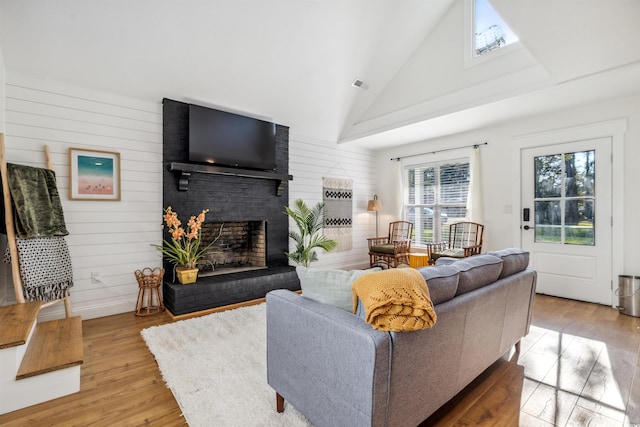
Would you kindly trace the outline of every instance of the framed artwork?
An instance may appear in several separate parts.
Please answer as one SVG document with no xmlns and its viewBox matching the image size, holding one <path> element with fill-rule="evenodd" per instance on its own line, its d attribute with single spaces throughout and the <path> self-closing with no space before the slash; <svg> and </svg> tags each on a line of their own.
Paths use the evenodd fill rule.
<svg viewBox="0 0 640 427">
<path fill-rule="evenodd" d="M 120 154 L 116 152 L 70 148 L 69 153 L 70 175 L 70 200 L 95 200 L 118 201 L 121 199 L 120 158 Z"/>
</svg>

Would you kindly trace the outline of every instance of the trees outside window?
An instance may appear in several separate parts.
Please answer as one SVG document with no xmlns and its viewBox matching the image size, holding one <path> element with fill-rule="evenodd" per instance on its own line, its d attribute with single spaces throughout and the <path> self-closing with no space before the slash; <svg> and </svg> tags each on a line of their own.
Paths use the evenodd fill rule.
<svg viewBox="0 0 640 427">
<path fill-rule="evenodd" d="M 595 219 L 595 150 L 581 152 L 556 154 L 536 157 L 534 161 L 535 198 L 534 202 L 535 222 L 535 241 L 541 243 L 557 243 L 587 245 L 595 245 L 594 225 Z"/>
</svg>

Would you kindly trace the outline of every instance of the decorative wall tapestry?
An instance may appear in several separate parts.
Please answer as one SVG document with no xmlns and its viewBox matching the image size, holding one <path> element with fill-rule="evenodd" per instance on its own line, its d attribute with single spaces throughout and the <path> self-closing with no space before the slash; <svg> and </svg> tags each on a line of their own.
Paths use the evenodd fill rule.
<svg viewBox="0 0 640 427">
<path fill-rule="evenodd" d="M 352 212 L 353 190 L 353 181 L 349 179 L 331 178 L 323 177 L 323 202 L 325 203 L 324 226 L 324 234 L 327 238 L 335 240 L 338 244 L 335 251 L 346 251 L 352 249 Z"/>
</svg>

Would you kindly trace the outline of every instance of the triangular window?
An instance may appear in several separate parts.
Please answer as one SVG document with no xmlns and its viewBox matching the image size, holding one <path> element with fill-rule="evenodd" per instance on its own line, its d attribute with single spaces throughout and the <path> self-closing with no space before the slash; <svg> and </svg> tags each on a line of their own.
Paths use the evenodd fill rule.
<svg viewBox="0 0 640 427">
<path fill-rule="evenodd" d="M 518 41 L 517 37 L 498 14 L 490 4 L 488 0 L 474 0 L 474 19 L 473 23 L 474 27 L 474 56 L 479 56 Z"/>
</svg>

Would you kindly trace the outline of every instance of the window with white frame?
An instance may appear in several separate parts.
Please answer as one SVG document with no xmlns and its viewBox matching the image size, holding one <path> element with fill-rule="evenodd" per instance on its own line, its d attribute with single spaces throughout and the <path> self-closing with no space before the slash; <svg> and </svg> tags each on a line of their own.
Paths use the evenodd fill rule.
<svg viewBox="0 0 640 427">
<path fill-rule="evenodd" d="M 465 220 L 470 178 L 470 168 L 468 159 L 460 159 L 405 167 L 406 193 L 407 198 L 404 204 L 405 219 L 414 224 L 413 244 L 417 245 L 447 240 L 448 236 L 449 224 Z"/>
<path fill-rule="evenodd" d="M 473 22 L 474 36 L 474 55 L 479 56 L 518 41 L 517 37 L 503 20 L 492 7 L 488 0 L 474 0 L 474 18 Z"/>
<path fill-rule="evenodd" d="M 522 48 L 517 36 L 495 10 L 488 0 L 465 0 L 464 51 L 464 63 L 466 68 L 481 64 Z"/>
</svg>

